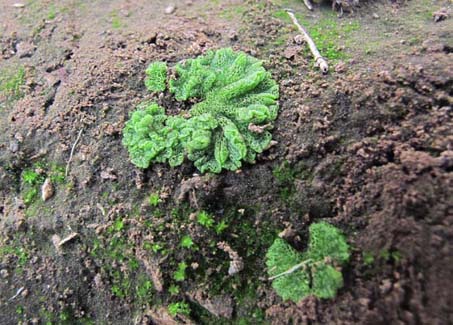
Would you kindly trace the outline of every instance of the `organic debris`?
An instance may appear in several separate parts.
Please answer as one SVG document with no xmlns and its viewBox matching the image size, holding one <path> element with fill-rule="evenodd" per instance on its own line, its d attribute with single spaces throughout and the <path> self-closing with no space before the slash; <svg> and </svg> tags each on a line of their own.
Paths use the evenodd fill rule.
<svg viewBox="0 0 453 325">
<path fill-rule="evenodd" d="M 42 199 L 44 202 L 51 198 L 54 194 L 55 190 L 54 191 L 54 187 L 50 179 L 51 178 L 46 178 L 41 188 L 42 198 Z"/>
</svg>

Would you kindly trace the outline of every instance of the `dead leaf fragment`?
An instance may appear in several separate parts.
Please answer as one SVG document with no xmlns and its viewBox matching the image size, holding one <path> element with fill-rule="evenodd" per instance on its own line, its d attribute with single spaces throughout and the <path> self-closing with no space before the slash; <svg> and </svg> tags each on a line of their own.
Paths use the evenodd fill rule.
<svg viewBox="0 0 453 325">
<path fill-rule="evenodd" d="M 440 10 L 433 13 L 433 16 L 434 22 L 439 22 L 448 18 L 449 18 L 449 13 L 447 9 L 445 8 L 441 8 Z"/>
<path fill-rule="evenodd" d="M 54 187 L 52 183 L 51 182 L 50 178 L 46 178 L 45 182 L 44 183 L 41 188 L 42 195 L 42 199 L 44 202 L 46 201 L 54 195 Z"/>
<path fill-rule="evenodd" d="M 236 251 L 234 251 L 228 243 L 224 242 L 219 242 L 218 244 L 217 242 L 217 247 L 225 252 L 229 255 L 230 259 L 230 263 L 228 273 L 231 276 L 238 273 L 243 270 L 244 266 L 243 260 Z"/>
</svg>

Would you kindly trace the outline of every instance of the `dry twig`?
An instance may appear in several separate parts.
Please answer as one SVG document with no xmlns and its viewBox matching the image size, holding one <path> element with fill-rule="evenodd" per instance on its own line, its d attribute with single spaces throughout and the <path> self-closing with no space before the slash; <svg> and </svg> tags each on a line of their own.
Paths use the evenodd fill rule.
<svg viewBox="0 0 453 325">
<path fill-rule="evenodd" d="M 69 171 L 70 163 L 71 163 L 75 148 L 80 139 L 81 136 L 83 132 L 83 127 L 79 132 L 77 137 L 71 149 L 70 156 L 66 166 L 65 175 L 67 178 Z"/>
<path fill-rule="evenodd" d="M 320 54 L 314 42 L 308 33 L 303 26 L 301 26 L 291 9 L 286 9 L 287 14 L 289 15 L 293 22 L 302 34 L 302 35 L 306 41 L 314 57 L 316 64 L 324 74 L 328 72 L 328 66 L 327 62 Z"/>
<path fill-rule="evenodd" d="M 61 246 L 77 237 L 78 237 L 79 234 L 75 232 L 73 232 L 59 242 L 58 245 L 59 246 Z"/>
<path fill-rule="evenodd" d="M 25 288 L 26 287 L 22 287 L 18 289 L 15 295 L 11 297 L 8 301 L 11 301 L 18 297 L 22 292 Z"/>
<path fill-rule="evenodd" d="M 310 0 L 303 0 L 304 3 L 307 8 L 311 11 L 313 10 L 313 8 Z"/>
</svg>

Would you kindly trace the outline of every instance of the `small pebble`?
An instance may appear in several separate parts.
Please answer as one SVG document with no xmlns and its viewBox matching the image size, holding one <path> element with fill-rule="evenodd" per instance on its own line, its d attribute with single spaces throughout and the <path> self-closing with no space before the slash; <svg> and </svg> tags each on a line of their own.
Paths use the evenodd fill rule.
<svg viewBox="0 0 453 325">
<path fill-rule="evenodd" d="M 174 5 L 170 5 L 166 7 L 164 11 L 166 15 L 167 14 L 171 14 L 175 11 L 176 7 Z"/>
<path fill-rule="evenodd" d="M 12 153 L 16 153 L 19 149 L 19 145 L 18 141 L 14 141 L 14 140 L 10 142 L 9 149 Z"/>
<path fill-rule="evenodd" d="M 304 37 L 301 35 L 299 34 L 294 37 L 294 42 L 298 45 L 300 45 L 304 43 L 305 41 Z"/>
<path fill-rule="evenodd" d="M 0 271 L 0 276 L 3 278 L 5 278 L 9 276 L 9 274 L 8 270 L 4 269 L 3 269 L 1 270 Z"/>
</svg>

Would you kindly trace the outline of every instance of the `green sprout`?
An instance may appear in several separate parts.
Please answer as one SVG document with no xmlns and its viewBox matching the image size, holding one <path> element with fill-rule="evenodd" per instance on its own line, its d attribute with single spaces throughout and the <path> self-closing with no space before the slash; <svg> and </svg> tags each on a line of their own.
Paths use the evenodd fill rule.
<svg viewBox="0 0 453 325">
<path fill-rule="evenodd" d="M 152 281 L 148 280 L 143 281 L 143 282 L 136 286 L 136 292 L 138 297 L 143 299 L 144 298 L 148 296 L 153 286 Z"/>
<path fill-rule="evenodd" d="M 22 182 L 26 184 L 33 185 L 44 181 L 42 176 L 35 171 L 31 169 L 27 169 L 23 171 L 21 176 L 22 178 Z"/>
<path fill-rule="evenodd" d="M 24 191 L 23 196 L 23 200 L 26 205 L 28 205 L 32 203 L 38 195 L 38 189 L 36 188 L 31 188 L 29 189 Z"/>
<path fill-rule="evenodd" d="M 187 235 L 185 236 L 182 237 L 180 245 L 182 248 L 191 248 L 194 244 L 194 243 L 191 237 Z"/>
<path fill-rule="evenodd" d="M 187 265 L 185 262 L 181 262 L 178 264 L 178 268 L 177 271 L 174 272 L 173 277 L 174 280 L 180 282 L 185 280 L 186 276 L 185 271 L 187 267 Z"/>
<path fill-rule="evenodd" d="M 220 235 L 227 227 L 228 229 L 228 224 L 223 220 L 215 226 L 215 231 L 217 235 Z"/>
<path fill-rule="evenodd" d="M 214 224 L 214 220 L 207 212 L 203 211 L 201 211 L 197 216 L 197 222 L 206 228 L 211 228 Z"/>
<path fill-rule="evenodd" d="M 155 207 L 161 202 L 160 198 L 159 193 L 155 192 L 157 193 L 151 193 L 149 197 L 149 204 L 154 207 Z"/>
<path fill-rule="evenodd" d="M 363 252 L 362 255 L 363 261 L 365 265 L 369 266 L 373 264 L 375 260 L 375 258 L 372 252 Z"/>
<path fill-rule="evenodd" d="M 154 243 L 156 244 L 153 244 L 151 248 L 154 253 L 156 253 L 163 249 L 163 246 L 158 243 Z"/>
<path fill-rule="evenodd" d="M 175 303 L 171 303 L 168 307 L 169 314 L 173 317 L 177 316 L 179 314 L 188 316 L 190 313 L 190 305 L 185 302 L 177 302 Z"/>
<path fill-rule="evenodd" d="M 176 295 L 178 294 L 180 290 L 179 286 L 175 285 L 171 285 L 168 290 L 171 295 Z"/>
<path fill-rule="evenodd" d="M 120 218 L 119 218 L 115 220 L 112 225 L 108 228 L 108 232 L 112 233 L 117 232 L 119 232 L 123 230 L 124 228 L 124 221 Z"/>
</svg>

